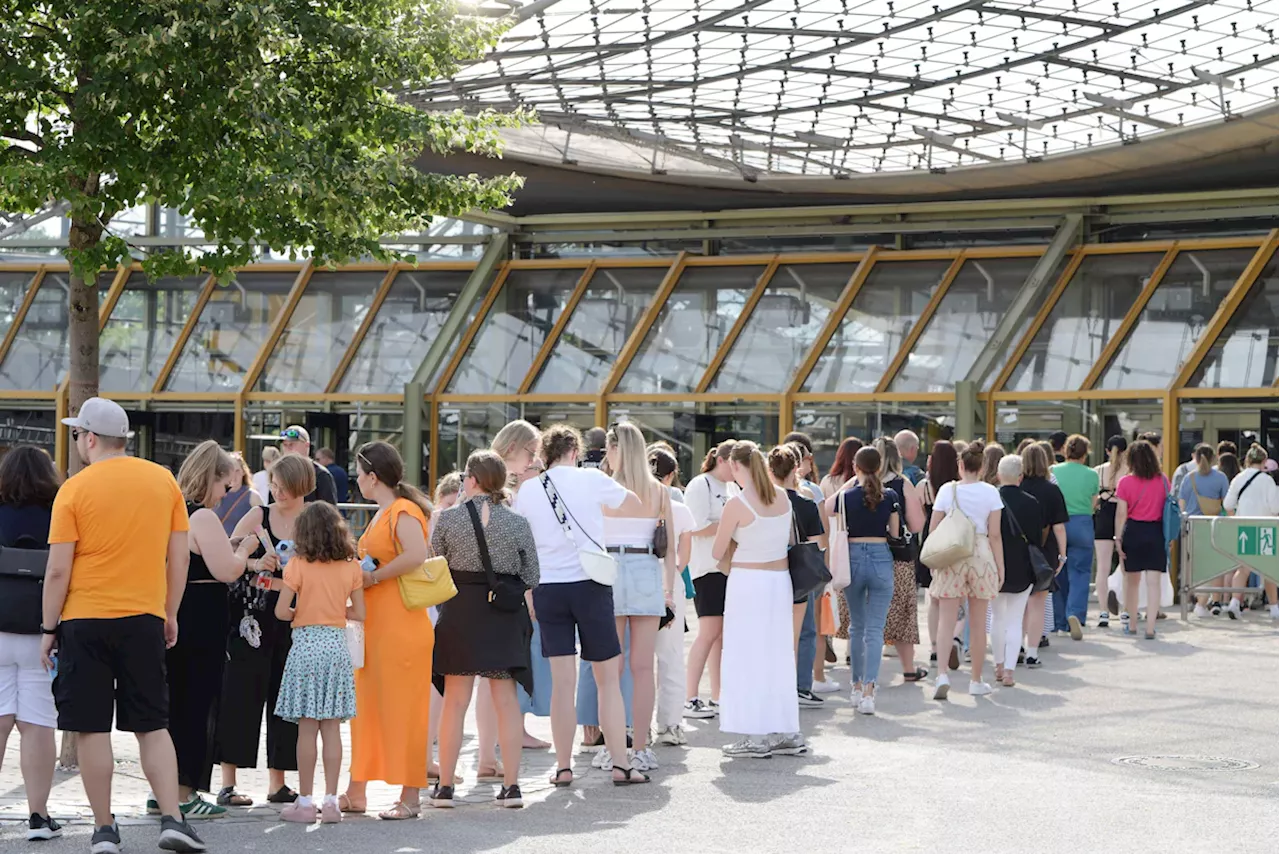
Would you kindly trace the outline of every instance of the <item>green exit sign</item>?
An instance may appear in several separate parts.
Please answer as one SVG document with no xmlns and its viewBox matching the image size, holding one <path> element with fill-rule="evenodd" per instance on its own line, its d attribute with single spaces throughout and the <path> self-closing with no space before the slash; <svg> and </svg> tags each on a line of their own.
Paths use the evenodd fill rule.
<svg viewBox="0 0 1280 854">
<path fill-rule="evenodd" d="M 1239 526 L 1236 536 L 1237 554 L 1241 556 L 1276 556 L 1276 527 L 1270 526 Z"/>
</svg>

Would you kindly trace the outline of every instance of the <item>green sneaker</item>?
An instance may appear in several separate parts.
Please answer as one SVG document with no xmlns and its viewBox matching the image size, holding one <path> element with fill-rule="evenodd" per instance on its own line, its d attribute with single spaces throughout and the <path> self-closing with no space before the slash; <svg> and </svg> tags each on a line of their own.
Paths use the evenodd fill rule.
<svg viewBox="0 0 1280 854">
<path fill-rule="evenodd" d="M 155 798 L 152 797 L 147 799 L 146 804 L 146 814 L 153 816 L 157 816 L 161 815 L 161 811 L 159 807 L 158 802 Z"/>
<path fill-rule="evenodd" d="M 195 820 L 214 819 L 224 817 L 228 811 L 225 807 L 219 806 L 203 799 L 199 793 L 193 792 L 191 799 L 184 803 L 180 804 L 180 810 L 185 820 Z"/>
</svg>

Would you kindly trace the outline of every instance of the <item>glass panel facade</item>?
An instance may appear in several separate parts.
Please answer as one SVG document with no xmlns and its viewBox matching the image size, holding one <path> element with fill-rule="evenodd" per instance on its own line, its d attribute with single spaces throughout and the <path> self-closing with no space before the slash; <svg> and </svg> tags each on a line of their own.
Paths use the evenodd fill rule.
<svg viewBox="0 0 1280 854">
<path fill-rule="evenodd" d="M 68 304 L 70 289 L 69 273 L 64 272 L 48 272 L 43 279 L 0 370 L 0 390 L 54 391 L 66 373 L 69 365 L 68 320 Z M 98 279 L 100 300 L 116 276 L 116 271 L 103 272 Z"/>
<path fill-rule="evenodd" d="M 865 393 L 874 391 L 895 355 L 944 276 L 950 261 L 922 261 L 880 262 L 873 267 L 838 329 L 823 351 L 802 387 L 805 392 L 834 392 Z"/>
<path fill-rule="evenodd" d="M 439 460 L 436 471 L 438 478 L 452 471 L 461 471 L 471 453 L 476 450 L 488 449 L 499 430 L 509 422 L 520 417 L 519 405 L 504 403 L 451 405 L 443 402 L 438 409 L 437 420 Z"/>
<path fill-rule="evenodd" d="M 711 392 L 783 392 L 788 388 L 856 268 L 856 264 L 835 264 L 780 265 L 707 390 Z"/>
<path fill-rule="evenodd" d="M 669 268 L 663 267 L 635 268 L 598 268 L 530 390 L 536 393 L 592 393 L 600 391 L 622 349 L 650 304 Z"/>
<path fill-rule="evenodd" d="M 1038 259 L 1033 257 L 1010 259 L 970 259 L 965 262 L 889 388 L 893 392 L 951 392 L 956 382 L 964 379 L 995 331 Z M 1034 312 L 1033 307 L 1022 320 L 1021 327 L 1013 341 L 1021 337 Z"/>
<path fill-rule="evenodd" d="M 470 275 L 470 271 L 426 270 L 398 272 L 388 293 L 337 388 L 340 393 L 399 393 L 413 377 L 445 323 Z M 466 321 L 454 337 L 455 342 L 475 318 L 484 296 L 483 290 L 473 301 Z M 432 389 L 449 357 L 447 352 L 426 388 Z"/>
<path fill-rule="evenodd" d="M 1007 391 L 1075 390 L 1080 387 L 1163 256 L 1155 251 L 1151 253 L 1088 256 L 1083 260 L 1005 386 Z"/>
<path fill-rule="evenodd" d="M 215 288 L 165 385 L 165 391 L 200 393 L 222 392 L 233 393 L 241 389 L 246 374 L 262 346 L 298 275 L 297 271 L 275 272 L 247 272 L 242 272 L 228 285 Z"/>
<path fill-rule="evenodd" d="M 1189 386 L 1201 388 L 1243 388 L 1268 386 L 1275 382 L 1277 376 L 1278 324 L 1280 320 L 1277 289 L 1277 262 L 1274 256 L 1250 288 L 1248 294 L 1211 348 L 1205 359 L 1190 381 Z"/>
<path fill-rule="evenodd" d="M 7 334 L 18 312 L 27 290 L 36 275 L 30 272 L 0 271 L 0 340 Z"/>
<path fill-rule="evenodd" d="M 879 436 L 891 436 L 906 428 L 919 435 L 922 449 L 914 464 L 924 467 L 924 461 L 935 440 L 952 438 L 955 421 L 955 407 L 952 401 L 922 403 L 898 402 L 796 404 L 793 414 L 793 429 L 808 433 L 814 442 L 815 469 L 818 482 L 830 471 L 839 446 L 846 438 L 856 437 L 866 443 Z"/>
<path fill-rule="evenodd" d="M 1208 322 L 1256 252 L 1252 249 L 1225 249 L 1221 250 L 1197 250 L 1180 252 L 1144 308 L 1130 334 L 1098 382 L 1097 387 L 1103 389 L 1153 389 L 1166 387 L 1174 378 L 1194 348 Z"/>
<path fill-rule="evenodd" d="M 100 336 L 100 386 L 105 391 L 151 391 L 197 301 L 199 293 L 207 281 L 207 276 L 167 277 L 149 283 L 145 274 L 139 271 L 131 274 Z"/>
<path fill-rule="evenodd" d="M 449 391 L 464 394 L 517 394 L 535 358 L 559 318 L 584 271 L 580 269 L 514 269 L 510 271 L 495 301 L 448 386 Z"/>
<path fill-rule="evenodd" d="M 743 308 L 765 266 L 744 266 L 686 267 L 616 390 L 622 393 L 692 393 Z"/>
<path fill-rule="evenodd" d="M 288 393 L 324 392 L 342 357 L 370 307 L 379 286 L 386 276 L 385 272 L 346 272 L 314 271 L 257 383 L 256 391 Z"/>
</svg>

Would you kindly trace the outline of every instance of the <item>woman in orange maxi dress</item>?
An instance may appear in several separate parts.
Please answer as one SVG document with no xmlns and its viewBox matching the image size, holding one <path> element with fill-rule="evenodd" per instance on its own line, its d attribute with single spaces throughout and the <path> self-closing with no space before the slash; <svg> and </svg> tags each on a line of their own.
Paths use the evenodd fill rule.
<svg viewBox="0 0 1280 854">
<path fill-rule="evenodd" d="M 398 803 L 378 816 L 386 821 L 415 818 L 420 812 L 420 788 L 428 786 L 428 740 L 434 631 L 427 611 L 404 608 L 396 578 L 421 565 L 428 555 L 427 536 L 429 505 L 421 491 L 403 481 L 403 462 L 395 448 L 381 441 L 363 445 L 357 454 L 357 483 L 363 495 L 380 506 L 359 542 L 359 553 L 365 565 L 365 664 L 355 675 L 357 714 L 351 723 L 351 769 L 349 786 L 340 804 L 344 811 L 362 813 L 367 809 L 366 782 L 379 780 L 402 787 Z M 367 558 L 378 562 L 373 571 Z"/>
</svg>

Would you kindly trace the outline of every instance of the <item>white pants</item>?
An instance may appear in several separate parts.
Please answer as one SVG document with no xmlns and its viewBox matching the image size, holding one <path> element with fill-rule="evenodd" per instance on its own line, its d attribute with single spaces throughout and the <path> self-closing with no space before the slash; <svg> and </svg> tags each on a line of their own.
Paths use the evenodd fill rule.
<svg viewBox="0 0 1280 854">
<path fill-rule="evenodd" d="M 992 623 L 990 638 L 993 660 L 997 664 L 1010 671 L 1015 670 L 1022 643 L 1024 613 L 1033 586 L 1029 586 L 1026 590 L 1016 593 L 998 593 L 990 608 Z M 1037 638 L 1029 641 L 1034 644 L 1039 642 Z"/>
<path fill-rule="evenodd" d="M 659 731 L 668 727 L 682 725 L 686 675 L 685 638 L 687 600 L 684 596 L 682 583 L 677 583 L 678 593 L 675 599 L 673 610 L 675 614 L 673 622 L 657 632 L 656 651 L 658 689 L 656 709 L 656 725 Z"/>
<path fill-rule="evenodd" d="M 14 715 L 19 722 L 52 728 L 56 727 L 57 719 L 52 690 L 52 679 L 41 663 L 41 636 L 0 633 L 0 716 Z"/>
</svg>

